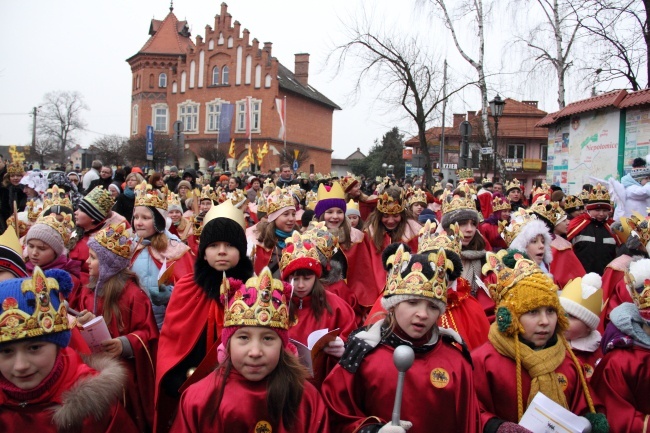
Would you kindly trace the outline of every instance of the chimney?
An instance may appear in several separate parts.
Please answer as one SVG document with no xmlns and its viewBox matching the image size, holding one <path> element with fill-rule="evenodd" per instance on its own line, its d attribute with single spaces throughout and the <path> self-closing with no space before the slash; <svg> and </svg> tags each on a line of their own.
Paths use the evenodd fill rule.
<svg viewBox="0 0 650 433">
<path fill-rule="evenodd" d="M 476 116 L 477 111 L 468 111 L 467 114 L 467 119 L 470 123 Z"/>
<path fill-rule="evenodd" d="M 300 53 L 295 55 L 295 63 L 294 74 L 298 82 L 305 86 L 309 85 L 308 84 L 309 62 L 309 53 Z"/>
<path fill-rule="evenodd" d="M 537 108 L 538 106 L 538 101 L 520 101 L 524 104 Z"/>
<path fill-rule="evenodd" d="M 272 48 L 272 42 L 264 42 L 263 47 L 263 51 L 267 52 L 269 55 L 270 56 L 271 56 Z"/>
<path fill-rule="evenodd" d="M 453 128 L 456 129 L 458 128 L 463 121 L 465 121 L 466 115 L 463 113 L 454 113 L 453 116 Z"/>
</svg>

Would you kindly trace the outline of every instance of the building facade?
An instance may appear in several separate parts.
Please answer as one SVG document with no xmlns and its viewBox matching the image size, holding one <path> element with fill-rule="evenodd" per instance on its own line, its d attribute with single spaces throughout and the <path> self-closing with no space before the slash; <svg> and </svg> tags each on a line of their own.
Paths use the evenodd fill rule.
<svg viewBox="0 0 650 433">
<path fill-rule="evenodd" d="M 252 144 L 252 155 L 266 142 L 269 151 L 263 159 L 260 170 L 274 169 L 284 162 L 292 163 L 296 151 L 301 152 L 299 171 L 312 172 L 329 172 L 332 149 L 332 113 L 340 107 L 309 85 L 309 54 L 296 54 L 293 73 L 272 55 L 272 43 L 250 39 L 250 32 L 228 14 L 226 3 L 222 3 L 220 13 L 214 17 L 214 27 L 207 25 L 203 36 L 199 35 L 192 41 L 187 22 L 178 20 L 171 9 L 163 21 L 152 19 L 149 29 L 149 39 L 135 55 L 127 59 L 132 71 L 131 138 L 144 136 L 148 125 L 153 126 L 155 137 L 174 137 L 174 122 L 179 121 L 183 124 L 184 143 L 178 146 L 178 155 L 170 155 L 168 162 L 179 160 L 182 166 L 203 166 L 212 162 L 201 157 L 207 147 L 216 148 L 228 156 L 231 138 L 235 141 L 234 158 L 229 158 L 230 170 L 248 153 Z M 277 100 L 285 102 L 286 147 L 284 137 L 280 138 L 282 123 L 277 105 Z M 231 125 L 225 126 L 228 122 L 222 116 L 231 117 Z M 233 106 L 231 116 L 226 107 Z"/>
</svg>

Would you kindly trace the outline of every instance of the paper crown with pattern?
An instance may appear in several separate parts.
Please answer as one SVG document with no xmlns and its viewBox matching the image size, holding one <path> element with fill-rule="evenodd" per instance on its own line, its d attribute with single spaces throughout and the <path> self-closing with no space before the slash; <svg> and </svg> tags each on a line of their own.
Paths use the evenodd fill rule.
<svg viewBox="0 0 650 433">
<path fill-rule="evenodd" d="M 317 193 L 312 191 L 307 191 L 305 198 L 305 209 L 314 210 L 316 205 L 318 201 Z"/>
<path fill-rule="evenodd" d="M 388 191 L 384 190 L 383 193 L 378 196 L 377 209 L 381 213 L 389 215 L 393 215 L 398 214 L 404 211 L 403 198 L 404 200 L 404 194 L 403 190 L 399 189 L 399 194 L 397 198 L 394 198 Z"/>
<path fill-rule="evenodd" d="M 282 330 L 287 330 L 289 326 L 289 313 L 286 298 L 290 288 L 281 281 L 273 278 L 269 268 L 265 267 L 258 276 L 251 277 L 245 283 L 231 278 L 223 278 L 221 289 L 221 300 L 224 306 L 224 328 L 246 326 L 260 326 L 274 328 Z"/>
<path fill-rule="evenodd" d="M 462 242 L 463 236 L 458 223 L 454 223 L 449 226 L 448 231 L 452 231 L 449 235 L 446 230 L 436 233 L 437 224 L 428 219 L 420 231 L 419 230 L 418 245 L 418 254 L 420 254 L 431 251 L 436 251 L 441 248 L 452 251 L 460 256 L 462 248 Z"/>
<path fill-rule="evenodd" d="M 200 193 L 199 200 L 200 201 L 207 200 L 218 201 L 218 196 L 211 186 L 208 184 L 204 186 L 203 186 Z"/>
<path fill-rule="evenodd" d="M 472 168 L 466 168 L 464 169 L 458 169 L 457 174 L 458 181 L 465 181 L 469 183 L 474 182 L 474 172 Z"/>
<path fill-rule="evenodd" d="M 540 217 L 545 219 L 555 226 L 559 219 L 565 214 L 557 202 L 549 202 L 545 201 L 541 196 L 528 210 L 529 213 L 533 213 Z"/>
<path fill-rule="evenodd" d="M 639 237 L 642 243 L 642 245 L 648 248 L 648 243 L 650 243 L 650 217 L 646 217 L 641 219 L 640 220 L 638 216 L 634 221 L 635 221 L 634 231 Z M 632 219 L 628 219 L 628 221 L 632 221 Z"/>
<path fill-rule="evenodd" d="M 455 193 L 446 189 L 443 193 L 441 198 L 442 204 L 442 213 L 445 214 L 458 210 L 467 209 L 476 210 L 476 205 L 472 196 L 473 192 L 468 183 L 464 182 L 460 182 L 456 190 L 461 192 L 461 194 Z"/>
<path fill-rule="evenodd" d="M 44 209 L 45 208 L 42 209 L 38 206 L 34 200 L 28 200 L 26 204 L 27 217 L 30 222 L 35 222 L 39 217 Z"/>
<path fill-rule="evenodd" d="M 308 240 L 311 244 L 315 245 L 318 249 L 326 258 L 329 261 L 338 249 L 338 237 L 334 235 L 328 230 L 324 221 L 311 221 L 303 234 L 303 239 Z"/>
<path fill-rule="evenodd" d="M 190 224 L 191 222 L 193 228 L 192 233 L 195 237 L 200 237 L 204 224 L 204 216 L 200 215 L 192 215 L 190 218 Z"/>
<path fill-rule="evenodd" d="M 584 209 L 584 204 L 581 198 L 577 196 L 573 195 L 567 195 L 564 199 L 564 208 L 565 212 L 569 213 L 578 210 Z"/>
<path fill-rule="evenodd" d="M 443 191 L 444 187 L 443 186 L 440 182 L 436 182 L 433 188 L 433 194 L 435 195 L 437 192 L 442 191 Z"/>
<path fill-rule="evenodd" d="M 398 248 L 394 254 L 388 258 L 386 265 L 389 269 L 383 294 L 384 298 L 396 295 L 412 295 L 440 301 L 446 305 L 447 293 L 447 270 L 453 270 L 453 264 L 446 256 L 444 249 L 440 249 L 426 255 L 427 259 L 427 265 L 420 262 L 411 263 L 412 255 L 404 249 L 403 243 Z M 423 271 L 426 265 L 431 266 L 432 278 L 427 277 Z M 401 276 L 406 270 L 410 270 L 408 274 Z"/>
<path fill-rule="evenodd" d="M 590 193 L 588 190 L 584 189 L 579 193 L 578 197 L 582 202 L 586 204 L 588 202 Z"/>
<path fill-rule="evenodd" d="M 496 195 L 493 199 L 492 207 L 494 212 L 502 210 L 511 210 L 511 206 L 509 202 L 505 198 L 497 196 Z"/>
<path fill-rule="evenodd" d="M 280 266 L 282 279 L 285 280 L 296 271 L 300 269 L 306 269 L 314 272 L 317 278 L 320 278 L 322 270 L 318 253 L 317 247 L 311 244 L 311 239 L 307 236 L 302 236 L 299 231 L 294 231 L 292 235 L 286 239 L 286 247 L 283 249 L 280 261 Z"/>
<path fill-rule="evenodd" d="M 53 214 L 45 216 L 41 216 L 37 219 L 35 224 L 41 224 L 46 225 L 56 231 L 61 237 L 65 246 L 67 247 L 70 240 L 71 233 L 75 226 L 71 215 L 67 213 L 63 213 L 58 216 L 62 220 L 57 219 L 57 215 Z"/>
<path fill-rule="evenodd" d="M 276 186 L 276 189 L 270 193 L 266 199 L 266 203 L 267 213 L 271 214 L 281 209 L 295 206 L 291 193 L 285 189 L 282 189 Z"/>
<path fill-rule="evenodd" d="M 518 179 L 514 178 L 512 181 L 508 182 L 506 182 L 506 193 L 513 189 L 517 189 L 522 190 L 521 185 Z"/>
<path fill-rule="evenodd" d="M 135 199 L 134 206 L 146 206 L 153 207 L 158 209 L 167 210 L 167 194 L 168 190 L 166 186 L 165 186 L 160 190 L 155 189 L 145 181 L 144 181 L 135 187 Z"/>
<path fill-rule="evenodd" d="M 602 203 L 611 204 L 610 197 L 609 193 L 606 187 L 599 183 L 597 183 L 592 189 L 589 195 L 587 202 L 589 204 Z"/>
<path fill-rule="evenodd" d="M 300 201 L 304 199 L 305 195 L 305 190 L 302 189 L 299 184 L 295 184 L 293 185 L 289 185 L 285 188 Z"/>
<path fill-rule="evenodd" d="M 523 254 L 515 253 L 513 257 L 516 265 L 512 268 L 507 266 L 503 261 L 504 256 L 508 254 L 508 250 L 500 250 L 498 253 L 486 252 L 486 262 L 482 268 L 482 272 L 485 276 L 490 272 L 494 272 L 497 278 L 497 282 L 489 286 L 492 299 L 498 304 L 502 301 L 507 291 L 514 287 L 518 282 L 527 277 L 534 274 L 543 274 L 541 268 L 532 261 L 524 258 Z"/>
<path fill-rule="evenodd" d="M 517 211 L 511 214 L 510 222 L 503 221 L 499 221 L 499 230 L 502 238 L 503 238 L 507 245 L 510 245 L 519 234 L 525 225 L 531 221 L 537 219 L 535 215 L 528 212 L 524 208 L 519 208 Z"/>
<path fill-rule="evenodd" d="M 167 208 L 170 209 L 175 208 L 173 209 L 180 208 L 182 211 L 182 206 L 181 202 L 180 197 L 179 195 L 172 192 L 170 192 L 167 197 Z"/>
<path fill-rule="evenodd" d="M 232 202 L 232 203 L 237 209 L 241 209 L 244 204 L 246 203 L 247 197 L 241 189 L 234 189 L 236 190 L 230 192 L 226 194 L 227 199 Z"/>
<path fill-rule="evenodd" d="M 354 175 L 354 174 L 348 172 L 347 175 L 340 180 L 341 186 L 344 191 L 346 193 L 350 191 L 353 187 L 359 183 L 359 181 Z"/>
<path fill-rule="evenodd" d="M 65 207 L 69 209 L 73 209 L 71 201 L 64 189 L 60 188 L 56 185 L 53 185 L 51 188 L 47 189 L 44 195 L 43 200 L 44 198 L 43 210 L 46 210 L 53 206 L 58 206 Z"/>
<path fill-rule="evenodd" d="M 407 206 L 410 208 L 413 204 L 418 203 L 423 203 L 426 207 L 427 199 L 426 194 L 423 190 L 419 189 L 413 189 L 409 188 L 407 192 Z"/>
<path fill-rule="evenodd" d="M 38 266 L 34 269 L 32 277 L 23 279 L 19 289 L 3 291 L 4 298 L 1 305 L 0 322 L 0 343 L 14 342 L 18 340 L 49 335 L 69 330 L 66 307 L 58 298 L 59 282 L 54 278 L 48 278 Z M 33 311 L 30 315 L 27 311 Z"/>
<path fill-rule="evenodd" d="M 552 191 L 549 185 L 545 182 L 544 181 L 541 185 L 534 189 L 533 193 L 533 197 L 540 195 L 545 195 L 549 197 L 550 198 Z"/>
<path fill-rule="evenodd" d="M 22 163 L 18 162 L 12 162 L 7 165 L 7 173 L 10 175 L 8 176 L 19 175 L 23 176 L 25 172 Z"/>
<path fill-rule="evenodd" d="M 125 221 L 118 224 L 111 224 L 98 231 L 94 238 L 97 243 L 119 257 L 127 258 L 131 258 L 131 245 L 132 247 L 131 232 L 127 229 Z"/>
</svg>

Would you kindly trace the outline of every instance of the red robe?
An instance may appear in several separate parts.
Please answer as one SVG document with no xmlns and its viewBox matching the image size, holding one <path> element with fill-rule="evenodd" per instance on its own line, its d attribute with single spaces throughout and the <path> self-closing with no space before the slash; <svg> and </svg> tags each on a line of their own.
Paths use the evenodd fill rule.
<svg viewBox="0 0 650 433">
<path fill-rule="evenodd" d="M 617 348 L 606 354 L 598 365 L 591 379 L 590 384 L 595 394 L 599 395 L 606 409 L 611 432 L 622 433 L 637 433 L 646 431 L 650 425 L 650 366 L 650 350 L 637 346 L 633 346 L 629 348 Z"/>
<path fill-rule="evenodd" d="M 153 425 L 153 416 L 154 404 L 153 400 L 155 375 L 154 371 L 155 353 L 159 334 L 153 313 L 151 303 L 147 295 L 133 280 L 129 280 L 119 296 L 118 305 L 121 315 L 121 322 L 123 326 L 119 330 L 117 320 L 113 319 L 107 325 L 112 338 L 125 336 L 129 342 L 133 351 L 133 358 L 122 359 L 129 371 L 129 384 L 127 388 L 127 396 L 126 407 L 129 413 L 141 431 L 150 431 Z M 97 299 L 96 311 L 94 309 L 95 293 L 85 286 L 82 290 L 78 305 L 74 307 L 81 311 L 85 309 L 92 312 L 98 316 L 104 314 L 104 297 Z"/>
<path fill-rule="evenodd" d="M 438 432 L 479 432 L 478 418 L 479 410 L 474 390 L 471 366 L 458 349 L 443 341 L 438 341 L 431 351 L 424 353 L 416 353 L 413 365 L 405 374 L 404 389 L 400 418 L 413 423 L 409 433 L 431 432 L 433 427 Z M 381 344 L 362 359 L 359 369 L 353 374 L 338 364 L 323 383 L 321 393 L 330 410 L 332 432 L 349 433 L 356 432 L 363 426 L 373 424 L 386 424 L 390 422 L 395 396 L 398 373 L 393 363 L 393 347 Z"/>
<path fill-rule="evenodd" d="M 578 350 L 572 347 L 572 350 L 578 359 L 583 365 L 585 374 L 585 378 L 589 381 L 593 375 L 596 367 L 602 358 L 602 352 L 599 346 L 599 348 L 593 352 Z"/>
<path fill-rule="evenodd" d="M 337 296 L 343 300 L 353 309 L 355 316 L 355 321 L 356 325 L 359 325 L 365 312 L 363 308 L 359 304 L 355 294 L 352 292 L 344 280 L 340 280 L 336 282 L 331 284 L 323 284 L 323 285 L 327 291 Z"/>
<path fill-rule="evenodd" d="M 282 425 L 271 425 L 270 418 L 267 409 L 267 380 L 255 382 L 248 381 L 233 368 L 227 378 L 223 398 L 219 407 L 214 407 L 217 393 L 223 379 L 223 369 L 218 370 L 188 388 L 182 395 L 178 414 L 171 429 L 172 433 L 213 433 L 224 432 L 297 433 L 301 432 L 318 433 L 329 433 L 328 415 L 325 404 L 314 386 L 306 382 L 302 398 L 293 427 L 290 431 Z"/>
<path fill-rule="evenodd" d="M 554 280 L 561 290 L 570 280 L 583 277 L 586 273 L 582 264 L 573 251 L 571 243 L 560 236 L 556 236 L 551 242 L 552 260 L 549 271 L 553 276 Z"/>
<path fill-rule="evenodd" d="M 483 236 L 485 240 L 489 242 L 490 246 L 492 247 L 492 251 L 496 252 L 502 249 L 507 249 L 508 247 L 506 243 L 503 239 L 498 231 L 498 226 L 487 222 L 482 222 L 479 226 L 479 231 Z"/>
<path fill-rule="evenodd" d="M 626 255 L 621 255 L 608 264 L 602 276 L 603 302 L 603 308 L 600 317 L 600 321 L 598 329 L 602 334 L 610 321 L 609 316 L 612 310 L 621 304 L 626 302 L 633 303 L 633 301 L 625 283 L 625 274 L 628 270 L 633 257 Z"/>
<path fill-rule="evenodd" d="M 22 432 L 59 433 L 53 422 L 53 413 L 74 404 L 66 399 L 74 398 L 81 379 L 94 379 L 102 374 L 83 363 L 79 355 L 69 348 L 65 348 L 60 351 L 63 361 L 63 370 L 55 383 L 25 405 L 23 401 L 18 401 L 11 398 L 0 389 L 0 432 Z M 84 417 L 82 431 L 89 432 L 136 433 L 140 431 L 133 422 L 122 405 L 116 402 L 110 406 L 110 410 L 97 420 L 91 413 Z M 72 408 L 75 413 L 82 413 L 85 408 L 78 405 Z M 86 398 L 92 397 L 92 388 L 90 393 L 85 393 Z M 75 396 L 78 400 L 80 395 Z"/>
<path fill-rule="evenodd" d="M 497 352 L 493 345 L 488 342 L 472 352 L 474 367 L 475 388 L 481 409 L 481 424 L 483 428 L 488 421 L 495 417 L 506 421 L 518 423 L 517 383 L 516 364 L 514 360 Z M 575 414 L 582 415 L 589 410 L 580 381 L 576 367 L 568 354 L 561 365 L 556 369 L 556 373 L 563 374 L 566 378 L 567 385 L 564 390 L 569 410 Z M 531 378 L 527 371 L 522 367 L 521 378 L 523 402 L 525 411 L 530 391 Z M 558 340 L 557 344 L 562 344 Z"/>
</svg>

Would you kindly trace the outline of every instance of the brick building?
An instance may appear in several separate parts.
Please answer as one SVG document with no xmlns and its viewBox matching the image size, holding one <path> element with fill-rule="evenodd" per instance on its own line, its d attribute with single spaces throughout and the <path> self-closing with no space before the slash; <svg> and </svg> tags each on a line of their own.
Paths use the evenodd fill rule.
<svg viewBox="0 0 650 433">
<path fill-rule="evenodd" d="M 500 166 L 506 170 L 505 179 L 517 178 L 524 186 L 528 192 L 533 185 L 538 185 L 545 180 L 548 149 L 548 134 L 546 129 L 535 125 L 548 114 L 537 107 L 537 101 L 518 101 L 507 97 L 503 112 L 499 120 L 498 131 L 498 150 Z M 483 157 L 479 150 L 488 146 L 482 130 L 480 112 L 468 111 L 467 113 L 453 114 L 453 127 L 445 127 L 445 141 L 442 171 L 446 178 L 455 179 L 455 172 L 458 167 L 461 141 L 460 124 L 467 119 L 472 127 L 472 133 L 469 139 L 471 157 L 470 164 L 474 169 L 475 178 L 480 181 L 482 177 L 493 177 L 493 161 L 491 156 Z M 432 165 L 436 167 L 439 160 L 439 153 L 442 131 L 442 127 L 435 127 L 426 131 Z M 414 148 L 414 159 L 420 152 L 417 136 L 406 141 L 405 146 Z M 489 115 L 489 123 L 494 136 L 494 119 Z"/>
<path fill-rule="evenodd" d="M 257 39 L 250 40 L 250 32 L 233 19 L 222 2 L 220 13 L 214 17 L 214 28 L 206 24 L 204 36 L 198 35 L 192 41 L 187 22 L 178 20 L 172 8 L 163 21 L 152 19 L 149 29 L 150 38 L 138 52 L 127 60 L 132 71 L 131 137 L 145 136 L 147 125 L 153 125 L 155 137 L 169 137 L 174 135 L 173 126 L 176 120 L 183 122 L 185 139 L 184 150 L 179 149 L 177 157 L 181 166 L 204 166 L 210 162 L 200 157 L 206 146 L 216 147 L 227 155 L 230 146 L 228 136 L 235 139 L 235 158 L 228 161 L 231 169 L 248 153 L 249 143 L 245 125 L 247 98 L 251 100 L 251 140 L 254 153 L 266 141 L 270 150 L 263 160 L 261 170 L 274 169 L 280 165 L 285 142 L 279 138 L 281 122 L 276 106 L 276 98 L 286 101 L 286 153 L 293 156 L 295 151 L 303 152 L 299 171 L 328 173 L 331 167 L 333 111 L 341 108 L 309 84 L 309 54 L 295 54 L 294 73 L 272 56 L 272 42 L 266 42 L 261 45 Z M 224 104 L 233 104 L 233 116 L 228 135 L 223 125 Z M 167 162 L 176 162 L 173 154 Z"/>
</svg>

